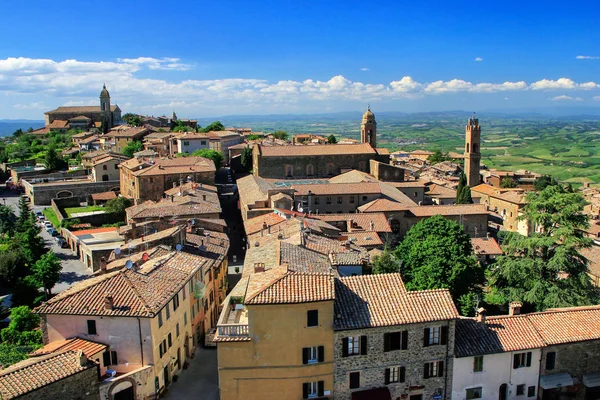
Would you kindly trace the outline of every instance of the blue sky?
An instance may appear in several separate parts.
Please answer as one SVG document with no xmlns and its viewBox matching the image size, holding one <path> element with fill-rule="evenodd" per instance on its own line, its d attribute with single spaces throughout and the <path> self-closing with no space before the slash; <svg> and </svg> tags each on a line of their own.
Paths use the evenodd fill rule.
<svg viewBox="0 0 600 400">
<path fill-rule="evenodd" d="M 197 117 L 240 114 L 301 113 L 360 110 L 371 102 L 373 110 L 410 112 L 458 109 L 516 109 L 527 107 L 586 106 L 600 107 L 600 29 L 596 21 L 600 13 L 599 1 L 544 2 L 532 1 L 477 2 L 441 1 L 402 2 L 348 1 L 146 1 L 104 2 L 55 1 L 52 8 L 40 0 L 25 2 L 4 2 L 1 7 L 4 20 L 0 27 L 0 35 L 5 39 L 0 46 L 0 118 L 42 118 L 43 112 L 61 105 L 96 104 L 102 82 L 106 82 L 114 101 L 127 111 L 157 115 L 175 110 L 180 116 Z"/>
</svg>

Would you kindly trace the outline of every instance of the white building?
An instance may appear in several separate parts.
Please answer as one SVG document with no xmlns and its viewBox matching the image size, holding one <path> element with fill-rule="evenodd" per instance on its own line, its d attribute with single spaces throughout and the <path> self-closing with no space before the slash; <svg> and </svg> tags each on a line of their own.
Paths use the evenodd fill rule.
<svg viewBox="0 0 600 400">
<path fill-rule="evenodd" d="M 487 399 L 497 399 L 501 400 L 537 398 L 541 353 L 541 349 L 546 345 L 526 315 L 497 316 L 486 318 L 484 309 L 477 318 L 459 318 L 456 324 L 456 333 L 455 358 L 453 367 L 452 400 Z M 512 305 L 511 314 L 518 313 L 519 309 Z"/>
<path fill-rule="evenodd" d="M 177 142 L 177 153 L 186 153 L 190 154 L 197 150 L 206 149 L 210 148 L 210 137 L 203 133 L 188 133 L 186 132 L 176 137 L 175 139 Z"/>
</svg>

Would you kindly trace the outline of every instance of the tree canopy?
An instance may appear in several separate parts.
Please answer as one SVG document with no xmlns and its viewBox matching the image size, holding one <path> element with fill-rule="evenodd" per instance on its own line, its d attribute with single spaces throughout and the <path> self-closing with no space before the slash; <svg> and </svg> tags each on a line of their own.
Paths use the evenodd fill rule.
<svg viewBox="0 0 600 400">
<path fill-rule="evenodd" d="M 399 267 L 398 262 L 395 257 L 392 251 L 386 246 L 383 251 L 381 255 L 373 256 L 372 271 L 374 274 L 393 273 L 399 271 Z"/>
<path fill-rule="evenodd" d="M 143 150 L 143 144 L 141 141 L 137 141 L 133 140 L 135 141 L 130 142 L 123 148 L 122 153 L 128 157 L 132 158 L 134 154 L 135 153 L 140 151 Z"/>
<path fill-rule="evenodd" d="M 435 152 L 428 157 L 428 161 L 432 164 L 436 164 L 445 161 L 449 160 L 449 158 L 446 153 L 444 153 L 440 150 L 436 150 Z"/>
<path fill-rule="evenodd" d="M 143 122 L 142 117 L 139 115 L 131 113 L 127 113 L 122 116 L 122 120 L 126 122 L 127 122 L 128 125 L 136 127 L 141 126 Z"/>
<path fill-rule="evenodd" d="M 467 179 L 465 173 L 461 172 L 459 179 L 459 184 L 457 187 L 457 192 L 455 202 L 457 204 L 472 204 L 473 202 L 471 195 L 471 191 L 467 183 Z"/>
<path fill-rule="evenodd" d="M 125 216 L 125 210 L 133 205 L 132 201 L 125 197 L 119 196 L 119 197 L 107 201 L 104 207 L 106 213 L 121 215 L 124 220 Z"/>
<path fill-rule="evenodd" d="M 484 268 L 477 262 L 472 249 L 470 238 L 460 225 L 441 216 L 437 215 L 420 221 L 412 227 L 395 251 L 396 258 L 402 261 L 400 270 L 407 289 L 412 290 L 422 290 L 448 288 L 455 301 L 461 305 L 461 312 L 465 315 L 472 315 L 472 294 L 480 292 L 484 281 Z"/>
<path fill-rule="evenodd" d="M 218 171 L 221 167 L 223 163 L 224 159 L 224 158 L 221 152 L 213 149 L 200 149 L 200 150 L 193 151 L 192 156 L 197 156 L 207 158 L 213 161 L 215 165 L 216 170 Z"/>
<path fill-rule="evenodd" d="M 286 140 L 289 138 L 289 134 L 285 131 L 281 130 L 278 130 L 273 133 L 272 134 L 272 135 L 275 139 Z"/>
<path fill-rule="evenodd" d="M 508 176 L 506 176 L 502 178 L 500 182 L 500 187 L 503 188 L 516 188 L 517 186 L 517 182 L 512 178 Z"/>
<path fill-rule="evenodd" d="M 527 236 L 512 232 L 507 233 L 504 238 L 503 248 L 505 255 L 497 258 L 493 269 L 488 272 L 488 279 L 491 290 L 487 298 L 490 303 L 505 304 L 512 301 L 520 301 L 531 308 L 539 311 L 549 308 L 595 304 L 598 300 L 598 289 L 593 286 L 587 271 L 587 259 L 580 254 L 580 250 L 591 246 L 592 240 L 584 236 L 583 232 L 588 226 L 588 216 L 582 212 L 586 201 L 579 193 L 570 193 L 560 186 L 548 186 L 540 192 L 532 192 L 527 195 L 527 203 L 523 208 L 523 214 L 520 218 L 539 229 Z"/>
<path fill-rule="evenodd" d="M 330 145 L 331 144 L 336 144 L 337 142 L 337 137 L 336 139 L 335 135 L 332 134 L 327 137 L 327 140 Z"/>
<path fill-rule="evenodd" d="M 51 291 L 60 278 L 61 263 L 53 251 L 49 251 L 36 261 L 32 268 L 33 278 L 38 285 L 44 288 L 47 299 L 52 295 Z"/>
<path fill-rule="evenodd" d="M 225 128 L 223 124 L 219 121 L 214 121 L 214 122 L 210 124 L 204 128 L 200 128 L 199 127 L 198 132 L 204 132 L 204 133 L 212 131 L 221 131 L 225 130 Z"/>
<path fill-rule="evenodd" d="M 242 151 L 241 155 L 239 156 L 241 157 L 240 161 L 245 170 L 248 171 L 252 170 L 253 166 L 253 154 L 252 150 L 250 146 L 246 146 Z"/>
<path fill-rule="evenodd" d="M 559 183 L 556 179 L 549 175 L 542 175 L 542 176 L 536 179 L 534 183 L 534 190 L 538 191 L 542 191 L 543 190 L 548 186 L 552 186 L 559 185 Z"/>
</svg>

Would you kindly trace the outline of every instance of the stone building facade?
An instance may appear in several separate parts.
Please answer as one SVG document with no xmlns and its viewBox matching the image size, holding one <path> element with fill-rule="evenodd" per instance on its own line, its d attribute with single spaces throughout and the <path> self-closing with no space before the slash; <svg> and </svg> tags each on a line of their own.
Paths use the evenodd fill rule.
<svg viewBox="0 0 600 400">
<path fill-rule="evenodd" d="M 474 117 L 470 118 L 466 127 L 466 138 L 464 158 L 465 162 L 464 161 L 465 174 L 467 178 L 467 183 L 469 187 L 477 186 L 481 181 L 480 172 L 480 167 L 481 155 L 480 150 L 481 134 L 481 130 L 478 119 Z"/>
</svg>

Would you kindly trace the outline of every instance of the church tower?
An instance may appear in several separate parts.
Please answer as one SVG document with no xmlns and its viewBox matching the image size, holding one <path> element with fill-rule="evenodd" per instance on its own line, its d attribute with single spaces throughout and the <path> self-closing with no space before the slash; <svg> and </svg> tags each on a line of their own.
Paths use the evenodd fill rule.
<svg viewBox="0 0 600 400">
<path fill-rule="evenodd" d="M 469 120 L 466 126 L 466 140 L 464 157 L 464 169 L 467 180 L 467 186 L 472 187 L 480 184 L 480 161 L 481 157 L 480 150 L 481 132 L 478 119 L 473 115 Z"/>
<path fill-rule="evenodd" d="M 368 143 L 374 148 L 376 148 L 376 133 L 377 125 L 374 114 L 370 111 L 370 107 L 369 105 L 367 111 L 363 114 L 361 126 L 361 143 Z"/>
<path fill-rule="evenodd" d="M 104 83 L 103 88 L 100 94 L 100 109 L 102 113 L 103 117 L 108 125 L 108 128 L 112 128 L 113 126 L 112 111 L 111 113 L 110 95 Z"/>
</svg>

